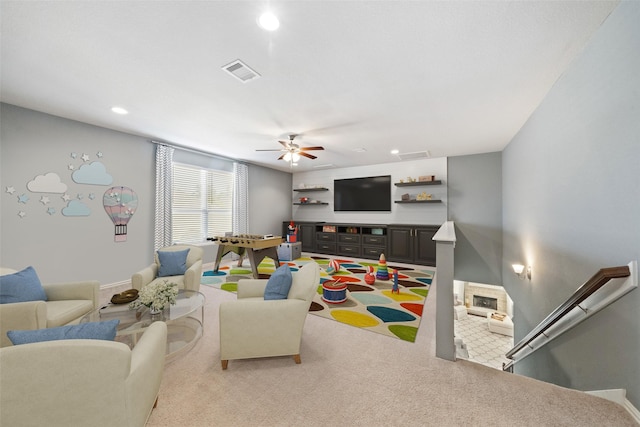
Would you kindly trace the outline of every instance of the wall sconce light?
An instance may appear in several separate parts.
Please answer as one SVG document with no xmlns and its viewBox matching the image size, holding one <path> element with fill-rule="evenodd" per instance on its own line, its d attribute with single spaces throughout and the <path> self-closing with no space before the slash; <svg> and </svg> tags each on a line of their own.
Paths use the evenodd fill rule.
<svg viewBox="0 0 640 427">
<path fill-rule="evenodd" d="M 525 277 L 530 280 L 531 280 L 531 266 L 525 266 L 521 264 L 513 264 L 512 267 L 514 272 L 520 279 L 524 279 Z"/>
</svg>

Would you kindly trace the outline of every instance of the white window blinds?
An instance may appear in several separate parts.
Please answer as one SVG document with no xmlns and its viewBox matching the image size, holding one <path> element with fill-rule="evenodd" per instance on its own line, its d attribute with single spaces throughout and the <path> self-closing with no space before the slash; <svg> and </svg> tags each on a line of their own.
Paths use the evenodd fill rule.
<svg viewBox="0 0 640 427">
<path fill-rule="evenodd" d="M 203 242 L 208 236 L 221 235 L 232 230 L 233 174 L 229 172 L 202 168 L 186 164 L 174 163 L 173 168 L 172 223 L 172 239 L 174 243 L 194 243 Z"/>
</svg>

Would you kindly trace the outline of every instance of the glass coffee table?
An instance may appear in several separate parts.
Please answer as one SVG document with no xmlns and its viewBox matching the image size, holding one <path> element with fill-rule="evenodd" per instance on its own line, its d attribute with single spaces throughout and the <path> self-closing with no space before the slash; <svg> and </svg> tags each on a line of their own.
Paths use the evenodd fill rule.
<svg viewBox="0 0 640 427">
<path fill-rule="evenodd" d="M 200 292 L 185 290 L 180 290 L 176 298 L 176 304 L 166 308 L 159 314 L 150 315 L 149 308 L 143 306 L 137 309 L 129 309 L 129 304 L 115 304 L 111 303 L 88 314 L 81 319 L 80 323 L 104 321 L 119 319 L 120 323 L 117 328 L 116 341 L 122 342 L 133 348 L 144 331 L 150 324 L 156 321 L 164 321 L 167 325 L 168 332 L 167 336 L 166 361 L 172 360 L 193 347 L 201 337 L 203 332 L 205 296 Z"/>
</svg>

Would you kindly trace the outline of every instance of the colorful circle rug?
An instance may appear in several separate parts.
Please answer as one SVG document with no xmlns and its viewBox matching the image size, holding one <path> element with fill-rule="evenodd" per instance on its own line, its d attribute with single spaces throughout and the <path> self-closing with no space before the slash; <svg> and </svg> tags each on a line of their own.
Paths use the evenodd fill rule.
<svg viewBox="0 0 640 427">
<path fill-rule="evenodd" d="M 313 257 L 303 257 L 292 261 L 280 262 L 289 265 L 292 272 L 296 271 L 303 265 L 311 261 L 317 262 L 321 268 L 321 276 L 318 289 L 310 308 L 310 313 L 350 325 L 414 343 L 422 315 L 423 307 L 436 271 L 428 267 L 415 269 L 391 265 L 385 266 L 388 274 L 388 280 L 382 280 L 376 276 L 378 262 L 352 259 Z M 227 264 L 220 267 L 218 272 L 205 271 L 202 278 L 202 285 L 211 286 L 231 292 L 236 292 L 238 280 L 251 277 L 251 268 Z M 259 278 L 268 278 L 275 270 L 274 262 L 266 257 L 258 267 Z"/>
</svg>

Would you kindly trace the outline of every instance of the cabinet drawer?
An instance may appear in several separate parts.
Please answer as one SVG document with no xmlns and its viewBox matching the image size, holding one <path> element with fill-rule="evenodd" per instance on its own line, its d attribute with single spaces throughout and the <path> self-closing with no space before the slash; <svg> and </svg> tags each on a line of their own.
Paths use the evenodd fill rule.
<svg viewBox="0 0 640 427">
<path fill-rule="evenodd" d="M 364 235 L 366 236 L 363 236 L 363 245 L 378 246 L 386 246 L 387 241 L 386 240 L 386 236 L 385 236 Z"/>
<path fill-rule="evenodd" d="M 343 243 L 359 244 L 360 242 L 360 236 L 356 234 L 339 234 L 338 237 L 338 242 Z"/>
<path fill-rule="evenodd" d="M 317 242 L 316 246 L 316 250 L 321 253 L 335 253 L 336 251 L 336 245 L 335 243 L 331 243 Z"/>
<path fill-rule="evenodd" d="M 363 246 L 362 249 L 362 256 L 365 257 L 371 257 L 375 259 L 378 259 L 380 255 L 381 254 L 385 252 L 386 247 L 378 246 L 380 247 L 368 246 Z"/>
<path fill-rule="evenodd" d="M 335 242 L 336 238 L 336 237 L 335 233 L 317 233 L 316 236 L 316 240 L 319 242 Z"/>
<path fill-rule="evenodd" d="M 338 247 L 338 253 L 342 255 L 359 256 L 360 254 L 360 247 L 357 245 L 339 244 Z"/>
</svg>

